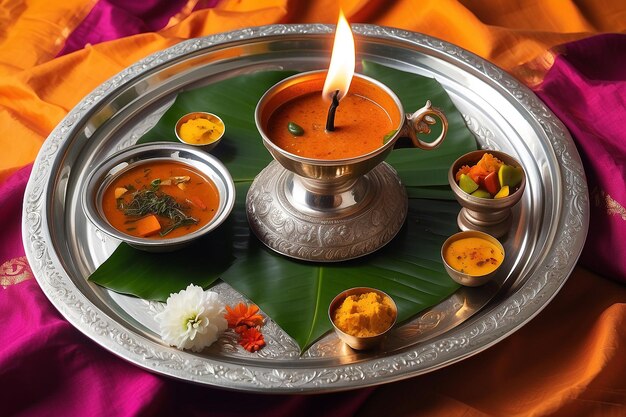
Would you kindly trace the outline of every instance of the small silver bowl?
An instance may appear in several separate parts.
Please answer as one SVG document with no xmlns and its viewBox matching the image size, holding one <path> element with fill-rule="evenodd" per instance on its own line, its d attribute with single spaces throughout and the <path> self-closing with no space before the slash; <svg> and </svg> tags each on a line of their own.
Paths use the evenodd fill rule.
<svg viewBox="0 0 626 417">
<path fill-rule="evenodd" d="M 515 159 L 509 155 L 500 151 L 484 150 L 478 150 L 463 155 L 453 163 L 448 172 L 448 181 L 456 199 L 462 207 L 457 219 L 458 226 L 462 231 L 475 230 L 487 233 L 497 238 L 501 237 L 508 233 L 511 223 L 511 208 L 521 200 L 526 184 L 526 174 L 522 165 Z M 470 195 L 461 189 L 455 179 L 456 172 L 464 165 L 472 165 L 478 162 L 485 153 L 489 153 L 508 165 L 522 168 L 522 180 L 518 187 L 513 193 L 506 197 L 495 199 L 483 198 Z"/>
<path fill-rule="evenodd" d="M 82 202 L 87 218 L 101 231 L 138 249 L 153 252 L 167 252 L 179 249 L 189 244 L 193 241 L 211 232 L 224 222 L 234 207 L 235 199 L 235 188 L 233 180 L 227 168 L 216 158 L 198 149 L 188 145 L 169 142 L 155 142 L 146 144 L 132 146 L 116 153 L 100 163 L 89 175 L 82 190 Z M 108 185 L 124 172 L 139 164 L 158 160 L 174 161 L 188 166 L 198 171 L 213 182 L 218 190 L 219 198 L 219 205 L 214 216 L 207 224 L 195 231 L 180 237 L 146 238 L 132 236 L 119 231 L 108 222 L 102 209 L 102 197 Z"/>
<path fill-rule="evenodd" d="M 367 287 L 356 287 L 344 291 L 339 294 L 331 301 L 328 312 L 329 318 L 337 335 L 342 341 L 355 350 L 366 350 L 378 347 L 386 337 L 389 331 L 395 324 L 398 312 L 396 304 L 391 297 L 381 290 Z M 388 299 L 393 309 L 393 313 L 394 317 L 392 322 L 388 328 L 382 332 L 372 336 L 365 337 L 352 335 L 345 332 L 338 328 L 333 319 L 336 311 L 347 297 L 354 295 L 364 294 L 365 293 L 374 292 Z"/>
<path fill-rule="evenodd" d="M 483 285 L 490 281 L 496 274 L 504 262 L 505 251 L 501 243 L 494 237 L 488 234 L 478 231 L 462 231 L 451 236 L 443 243 L 441 251 L 441 256 L 445 268 L 447 272 L 454 281 L 462 285 L 472 287 Z M 450 266 L 446 260 L 445 253 L 450 245 L 454 242 L 460 239 L 474 237 L 483 239 L 493 244 L 502 252 L 503 256 L 502 262 L 490 273 L 479 275 L 475 275 L 462 272 Z"/>
<path fill-rule="evenodd" d="M 175 126 L 175 132 L 176 136 L 181 143 L 200 148 L 206 152 L 210 151 L 217 146 L 223 137 L 225 132 L 225 125 L 221 118 L 213 113 L 205 112 L 194 112 L 183 115 L 177 122 Z M 208 142 L 197 142 L 185 140 L 181 135 L 181 128 L 186 122 L 197 119 L 206 119 L 222 127 L 222 131 L 219 136 Z"/>
</svg>

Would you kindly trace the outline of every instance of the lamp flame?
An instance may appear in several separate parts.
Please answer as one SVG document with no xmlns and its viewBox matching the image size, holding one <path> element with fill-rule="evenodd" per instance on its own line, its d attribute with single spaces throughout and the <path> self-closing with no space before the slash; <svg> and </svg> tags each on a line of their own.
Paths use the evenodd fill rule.
<svg viewBox="0 0 626 417">
<path fill-rule="evenodd" d="M 323 89 L 323 97 L 330 100 L 335 92 L 339 90 L 338 99 L 340 100 L 347 94 L 355 71 L 355 47 L 354 38 L 349 24 L 342 11 L 340 10 L 334 41 L 330 64 Z"/>
</svg>

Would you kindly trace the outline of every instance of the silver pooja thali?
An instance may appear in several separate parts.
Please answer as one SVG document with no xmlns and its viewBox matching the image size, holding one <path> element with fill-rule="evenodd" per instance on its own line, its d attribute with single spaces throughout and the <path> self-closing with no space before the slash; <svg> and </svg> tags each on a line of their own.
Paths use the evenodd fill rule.
<svg viewBox="0 0 626 417">
<path fill-rule="evenodd" d="M 70 323 L 104 348 L 147 370 L 195 383 L 229 389 L 272 393 L 337 391 L 385 383 L 426 373 L 474 355 L 513 333 L 540 312 L 557 293 L 573 270 L 584 243 L 588 227 L 588 195 L 583 168 L 575 147 L 564 126 L 531 91 L 496 66 L 456 46 L 418 33 L 370 25 L 353 25 L 357 46 L 357 60 L 364 59 L 437 79 L 447 91 L 482 148 L 504 151 L 517 159 L 526 169 L 527 185 L 521 201 L 513 211 L 513 227 L 503 242 L 507 255 L 502 281 L 478 288 L 462 288 L 446 300 L 393 330 L 384 349 L 366 353 L 351 351 L 330 332 L 301 355 L 297 344 L 269 319 L 263 330 L 268 346 L 253 355 L 237 347 L 237 340 L 226 335 L 200 355 L 166 346 L 159 337 L 154 315 L 164 307 L 160 304 L 118 294 L 88 282 L 87 278 L 119 245 L 89 223 L 80 204 L 80 189 L 91 169 L 114 152 L 132 145 L 159 120 L 178 92 L 250 72 L 279 69 L 306 71 L 327 68 L 334 29 L 332 25 L 271 25 L 189 40 L 147 57 L 105 82 L 80 102 L 48 137 L 37 158 L 25 194 L 23 217 L 23 238 L 28 260 L 44 293 Z M 214 288 L 229 304 L 243 299 L 241 295 L 222 282 Z"/>
</svg>

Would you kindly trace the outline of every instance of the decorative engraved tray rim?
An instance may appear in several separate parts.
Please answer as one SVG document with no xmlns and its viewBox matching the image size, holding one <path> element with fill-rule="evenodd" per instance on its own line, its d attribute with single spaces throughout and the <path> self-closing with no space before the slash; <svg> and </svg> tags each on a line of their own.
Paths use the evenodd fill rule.
<svg viewBox="0 0 626 417">
<path fill-rule="evenodd" d="M 531 91 L 494 65 L 454 45 L 417 33 L 371 25 L 352 25 L 357 36 L 400 42 L 418 46 L 435 56 L 444 56 L 485 79 L 521 108 L 534 123 L 538 123 L 550 143 L 539 143 L 545 147 L 551 147 L 559 167 L 563 186 L 559 206 L 562 212 L 554 229 L 558 230 L 559 240 L 552 236 L 551 244 L 543 253 L 543 257 L 528 278 L 496 302 L 459 326 L 439 336 L 393 354 L 333 366 L 306 368 L 315 361 L 294 365 L 277 360 L 271 367 L 265 362 L 252 359 L 242 364 L 235 361 L 215 360 L 169 347 L 111 318 L 104 303 L 97 303 L 87 297 L 79 286 L 68 276 L 67 267 L 56 249 L 64 245 L 53 231 L 55 219 L 49 219 L 48 200 L 61 181 L 70 181 L 70 172 L 59 172 L 63 152 L 80 152 L 71 148 L 68 138 L 79 121 L 91 115 L 93 107 L 122 85 L 136 79 L 141 75 L 207 48 L 218 48 L 222 45 L 267 37 L 279 37 L 291 34 L 310 36 L 329 35 L 335 28 L 329 25 L 296 24 L 292 25 L 275 25 L 239 30 L 186 41 L 151 55 L 120 72 L 83 99 L 50 134 L 35 161 L 24 199 L 22 228 L 25 251 L 36 278 L 45 294 L 70 323 L 97 343 L 123 358 L 150 371 L 205 385 L 237 390 L 273 393 L 303 393 L 337 391 L 385 383 L 429 372 L 459 361 L 486 349 L 514 332 L 539 313 L 557 293 L 567 279 L 575 265 L 585 240 L 588 227 L 588 196 L 583 168 L 574 144 L 564 126 Z"/>
</svg>

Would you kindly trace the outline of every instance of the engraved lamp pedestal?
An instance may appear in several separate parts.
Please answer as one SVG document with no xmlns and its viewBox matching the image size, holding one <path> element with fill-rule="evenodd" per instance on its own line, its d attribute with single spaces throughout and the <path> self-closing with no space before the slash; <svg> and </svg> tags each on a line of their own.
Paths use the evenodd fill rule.
<svg viewBox="0 0 626 417">
<path fill-rule="evenodd" d="M 312 190 L 305 186 L 306 180 L 285 169 L 274 160 L 255 179 L 249 190 L 246 203 L 249 223 L 252 229 L 262 242 L 277 252 L 294 258 L 313 261 L 341 261 L 369 254 L 388 243 L 402 227 L 407 214 L 408 199 L 404 188 L 392 167 L 383 162 L 368 173 L 360 177 L 350 186 L 343 189 L 324 189 Z"/>
<path fill-rule="evenodd" d="M 313 71 L 289 77 L 270 88 L 257 104 L 255 120 L 265 146 L 275 159 L 254 180 L 247 195 L 246 206 L 250 227 L 261 241 L 276 252 L 301 260 L 327 262 L 348 260 L 372 253 L 386 244 L 399 232 L 406 218 L 408 206 L 407 194 L 394 169 L 384 162 L 399 136 L 408 136 L 416 147 L 431 150 L 441 143 L 447 131 L 447 120 L 444 114 L 428 103 L 413 114 L 405 114 L 398 98 L 388 87 L 370 78 L 355 73 L 350 89 L 358 94 L 359 90 L 379 89 L 386 95 L 384 108 L 392 121 L 395 133 L 379 148 L 365 155 L 341 160 L 305 158 L 285 151 L 273 142 L 267 128 L 269 118 L 278 107 L 298 94 L 321 91 L 327 71 Z M 442 131 L 438 138 L 429 143 L 419 140 L 416 133 L 427 133 L 436 121 L 433 115 L 442 122 Z"/>
</svg>

